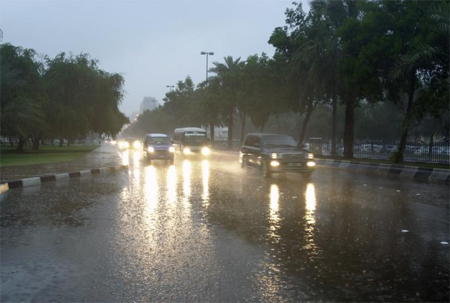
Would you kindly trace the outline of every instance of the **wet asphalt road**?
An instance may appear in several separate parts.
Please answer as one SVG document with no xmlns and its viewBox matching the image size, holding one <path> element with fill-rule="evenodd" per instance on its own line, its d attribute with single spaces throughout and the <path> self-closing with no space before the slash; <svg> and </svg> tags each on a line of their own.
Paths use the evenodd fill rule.
<svg viewBox="0 0 450 303">
<path fill-rule="evenodd" d="M 13 190 L 2 196 L 0 207 L 1 241 L 1 302 L 31 301 L 35 302 L 176 301 L 261 301 L 265 302 L 284 301 L 390 301 L 449 301 L 449 246 L 443 242 L 449 242 L 449 186 L 416 183 L 368 176 L 330 169 L 318 169 L 310 178 L 294 175 L 278 176 L 268 180 L 261 179 L 255 171 L 242 172 L 233 157 L 223 155 L 211 161 L 178 161 L 172 166 L 163 163 L 147 164 L 140 159 L 140 153 L 130 151 L 123 154 L 123 164 L 130 164 L 130 171 Z"/>
</svg>

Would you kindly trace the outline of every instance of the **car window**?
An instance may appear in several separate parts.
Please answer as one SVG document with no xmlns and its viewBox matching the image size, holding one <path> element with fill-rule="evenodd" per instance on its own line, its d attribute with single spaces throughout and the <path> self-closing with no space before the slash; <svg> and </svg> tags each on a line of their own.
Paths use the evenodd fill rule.
<svg viewBox="0 0 450 303">
<path fill-rule="evenodd" d="M 293 137 L 284 135 L 265 135 L 267 136 L 263 136 L 263 146 L 268 147 L 295 147 L 297 146 L 297 142 L 295 141 Z"/>
<path fill-rule="evenodd" d="M 148 137 L 147 140 L 147 144 L 156 144 L 154 145 L 163 144 L 170 144 L 171 142 L 169 138 L 170 137 Z"/>
</svg>

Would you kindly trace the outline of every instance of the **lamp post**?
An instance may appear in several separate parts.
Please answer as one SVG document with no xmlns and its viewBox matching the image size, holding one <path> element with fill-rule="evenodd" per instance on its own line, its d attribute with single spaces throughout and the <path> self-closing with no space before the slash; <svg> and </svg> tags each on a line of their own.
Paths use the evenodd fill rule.
<svg viewBox="0 0 450 303">
<path fill-rule="evenodd" d="M 211 55 L 211 56 L 214 55 L 214 52 L 207 52 L 203 51 L 202 50 L 201 55 L 206 55 L 206 85 L 208 85 L 208 56 Z M 210 137 L 211 143 L 214 142 L 214 122 L 211 121 L 210 124 Z"/>
<path fill-rule="evenodd" d="M 211 56 L 214 55 L 214 52 L 207 52 L 203 51 L 202 50 L 201 55 L 206 55 L 206 81 L 208 84 L 208 56 L 211 55 Z"/>
<path fill-rule="evenodd" d="M 172 89 L 176 86 L 172 85 L 166 85 L 166 87 L 170 89 L 170 92 L 172 92 Z"/>
</svg>

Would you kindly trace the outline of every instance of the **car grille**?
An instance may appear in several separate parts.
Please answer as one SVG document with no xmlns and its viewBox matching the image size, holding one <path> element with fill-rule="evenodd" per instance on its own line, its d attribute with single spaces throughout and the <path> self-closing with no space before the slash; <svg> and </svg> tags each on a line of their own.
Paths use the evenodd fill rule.
<svg viewBox="0 0 450 303">
<path fill-rule="evenodd" d="M 287 160 L 301 160 L 305 159 L 305 156 L 301 154 L 282 154 L 282 157 L 280 158 Z"/>
<path fill-rule="evenodd" d="M 169 153 L 169 151 L 167 150 L 155 150 L 155 154 L 161 155 L 165 155 Z"/>
</svg>

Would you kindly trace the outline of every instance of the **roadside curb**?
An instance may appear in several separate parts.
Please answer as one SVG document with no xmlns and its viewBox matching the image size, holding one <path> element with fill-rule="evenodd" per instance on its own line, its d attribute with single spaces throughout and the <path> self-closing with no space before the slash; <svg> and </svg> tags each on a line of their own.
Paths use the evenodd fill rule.
<svg viewBox="0 0 450 303">
<path fill-rule="evenodd" d="M 388 164 L 370 163 L 351 161 L 327 159 L 316 159 L 317 166 L 322 166 L 340 169 L 373 174 L 390 177 L 395 177 L 415 180 L 416 181 L 434 183 L 450 185 L 450 170 L 433 168 L 426 168 L 413 166 L 403 165 Z"/>
<path fill-rule="evenodd" d="M 0 194 L 2 194 L 10 189 L 20 188 L 28 186 L 38 185 L 44 183 L 66 179 L 73 179 L 82 177 L 86 176 L 95 175 L 103 173 L 112 172 L 128 169 L 128 165 L 118 165 L 120 166 L 98 168 L 94 169 L 80 171 L 67 173 L 60 173 L 51 175 L 47 175 L 36 177 L 27 178 L 10 181 L 3 182 L 0 186 Z"/>
<path fill-rule="evenodd" d="M 324 167 L 365 173 L 388 177 L 407 179 L 416 181 L 450 185 L 450 170 L 434 168 L 426 168 L 406 165 L 386 164 L 352 161 L 315 158 L 318 167 Z M 216 150 L 216 152 L 221 153 L 237 155 L 240 151 L 220 150 Z"/>
</svg>

